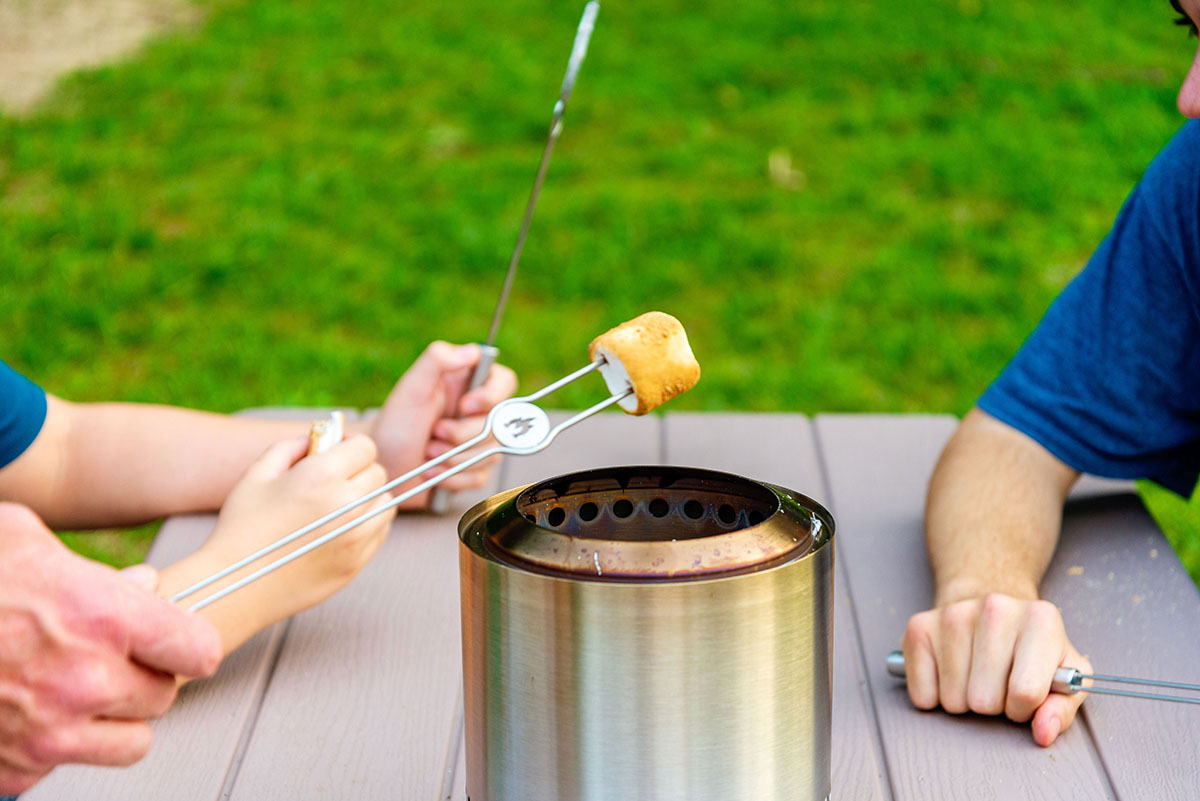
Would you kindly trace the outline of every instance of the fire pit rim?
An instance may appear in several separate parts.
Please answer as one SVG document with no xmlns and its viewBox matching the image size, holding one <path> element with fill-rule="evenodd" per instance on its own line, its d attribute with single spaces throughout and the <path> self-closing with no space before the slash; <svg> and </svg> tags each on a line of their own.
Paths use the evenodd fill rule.
<svg viewBox="0 0 1200 801">
<path fill-rule="evenodd" d="M 667 583 L 724 578 L 766 571 L 810 556 L 832 541 L 835 526 L 831 514 L 814 499 L 783 487 L 725 472 L 689 466 L 662 465 L 626 466 L 576 471 L 498 493 L 467 510 L 459 524 L 460 541 L 472 551 L 510 569 L 558 578 L 613 583 Z M 596 490 L 610 501 L 646 490 L 645 496 L 655 495 L 652 479 L 657 476 L 683 486 L 683 495 L 706 496 L 704 517 L 691 521 L 652 521 L 640 502 L 623 525 L 677 526 L 682 535 L 690 524 L 691 536 L 638 538 L 597 536 L 607 527 L 615 529 L 611 502 L 589 522 L 573 519 L 570 526 L 546 524 L 546 490 L 579 484 L 603 485 L 616 477 L 618 486 L 641 480 L 641 486 L 616 491 Z M 718 521 L 719 500 L 745 498 L 764 515 L 754 523 L 744 507 Z M 564 494 L 560 498 L 589 499 L 587 491 Z M 671 514 L 682 512 L 680 503 L 671 503 Z M 541 503 L 536 515 L 528 512 Z M 595 530 L 587 530 L 589 523 L 596 523 Z"/>
</svg>

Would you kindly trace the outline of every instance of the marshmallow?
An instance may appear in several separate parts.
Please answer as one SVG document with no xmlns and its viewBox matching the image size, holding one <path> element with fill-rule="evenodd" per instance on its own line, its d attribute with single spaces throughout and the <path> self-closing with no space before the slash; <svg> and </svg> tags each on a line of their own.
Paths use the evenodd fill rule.
<svg viewBox="0 0 1200 801">
<path fill-rule="evenodd" d="M 632 387 L 635 393 L 618 403 L 623 410 L 634 415 L 645 414 L 695 385 L 700 375 L 700 368 L 692 352 L 683 326 L 676 318 L 661 312 L 648 312 L 613 328 L 592 341 L 588 349 L 590 359 L 604 358 L 605 363 L 598 368 L 612 394 L 618 394 Z"/>
<path fill-rule="evenodd" d="M 344 434 L 344 414 L 340 411 L 332 411 L 328 419 L 314 421 L 310 429 L 307 456 L 323 452 L 342 441 Z"/>
</svg>

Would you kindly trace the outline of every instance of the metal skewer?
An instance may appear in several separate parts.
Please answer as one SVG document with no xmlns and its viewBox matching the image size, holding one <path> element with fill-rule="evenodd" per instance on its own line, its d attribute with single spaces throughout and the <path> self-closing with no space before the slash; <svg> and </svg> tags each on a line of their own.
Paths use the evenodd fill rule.
<svg viewBox="0 0 1200 801">
<path fill-rule="evenodd" d="M 587 50 L 599 7 L 597 0 L 592 0 L 586 5 L 579 24 L 558 98 L 555 103 L 547 141 L 542 154 L 517 238 L 489 329 L 485 345 L 489 347 L 493 346 L 512 285 L 536 204 L 543 183 L 554 146 L 562 130 L 565 109 Z"/>
<path fill-rule="evenodd" d="M 516 241 L 493 314 L 485 342 L 480 345 L 480 356 L 467 386 L 468 392 L 482 385 L 499 353 L 495 343 L 501 321 L 512 286 L 536 205 L 554 146 L 562 130 L 565 109 L 586 53 L 599 9 L 599 1 L 592 0 L 586 5 L 579 23 L 566 70 L 553 111 L 547 141 L 544 147 Z M 444 513 L 449 503 L 447 491 L 437 489 L 430 500 L 431 511 Z"/>
<path fill-rule="evenodd" d="M 437 485 L 492 455 L 528 455 L 544 449 L 564 430 L 633 394 L 632 388 L 619 392 L 551 428 L 547 414 L 533 402 L 599 368 L 605 360 L 599 359 L 531 394 L 502 401 L 489 412 L 482 431 L 474 438 L 390 481 L 357 499 L 325 515 L 171 596 L 169 601 L 178 602 L 221 580 L 376 497 L 494 436 L 500 444 L 478 453 L 446 471 L 407 490 L 386 503 L 363 514 L 189 606 L 190 611 L 199 610 L 256 580 L 374 517 Z"/>
<path fill-rule="evenodd" d="M 1068 695 L 1082 692 L 1186 703 L 1200 704 L 1200 697 L 1195 698 L 1173 695 L 1083 685 L 1083 681 L 1098 681 L 1174 689 L 1190 692 L 1200 693 L 1200 685 L 1099 674 L 1083 674 L 1078 669 L 1064 666 L 1055 670 L 1051 686 L 1052 692 Z M 887 658 L 887 669 L 889 674 L 898 678 L 906 678 L 905 661 L 902 652 L 898 650 L 890 653 Z"/>
</svg>

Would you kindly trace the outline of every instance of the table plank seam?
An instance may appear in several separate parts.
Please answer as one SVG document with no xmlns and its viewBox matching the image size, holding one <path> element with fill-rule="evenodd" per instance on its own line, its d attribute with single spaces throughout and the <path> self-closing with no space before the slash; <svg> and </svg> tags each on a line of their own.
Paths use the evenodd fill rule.
<svg viewBox="0 0 1200 801">
<path fill-rule="evenodd" d="M 274 638 L 268 658 L 269 663 L 255 697 L 253 707 L 247 716 L 218 797 L 218 801 L 225 801 L 231 797 L 245 757 L 258 723 L 259 717 L 282 653 L 292 621 L 289 617 L 278 624 L 279 634 Z"/>
<path fill-rule="evenodd" d="M 845 569 L 837 569 L 836 580 L 844 581 L 846 586 L 846 594 L 849 600 L 851 627 L 858 645 L 857 651 L 859 659 L 858 668 L 860 672 L 857 683 L 870 726 L 871 742 L 876 764 L 882 765 L 882 789 L 887 800 L 891 801 L 896 797 L 893 788 L 894 784 L 878 718 L 873 688 L 869 678 L 865 643 L 858 626 L 857 608 L 853 599 L 848 573 Z"/>
<path fill-rule="evenodd" d="M 450 740 L 447 746 L 445 763 L 443 769 L 443 783 L 437 801 L 451 801 L 460 748 L 464 747 L 463 738 L 464 730 L 464 700 L 462 687 L 460 683 L 455 710 L 455 719 L 450 731 Z"/>
<path fill-rule="evenodd" d="M 247 715 L 218 796 L 218 801 L 225 801 L 231 797 L 268 693 L 283 651 L 293 619 L 289 617 L 276 625 L 277 634 L 269 644 L 269 651 L 265 656 L 267 665 L 254 697 L 252 707 Z M 335 408 L 339 408 L 350 421 L 362 419 L 364 410 L 343 407 L 332 407 L 328 410 L 319 407 L 310 411 L 322 414 Z M 238 411 L 237 415 L 271 417 L 270 413 L 273 407 L 257 407 Z"/>
<path fill-rule="evenodd" d="M 886 799 L 890 801 L 896 797 L 894 790 L 894 780 L 878 717 L 877 706 L 866 657 L 867 649 L 858 618 L 858 606 L 854 599 L 853 586 L 849 579 L 849 573 L 836 551 L 837 525 L 836 497 L 832 477 L 826 457 L 820 428 L 813 417 L 812 434 L 820 474 L 835 521 L 835 563 L 839 566 L 835 573 L 835 580 L 843 580 L 849 604 L 850 627 L 854 634 L 858 647 L 860 678 L 860 691 L 863 695 L 872 733 L 871 746 L 874 751 L 876 764 L 883 767 L 882 788 Z M 842 611 L 835 609 L 835 614 Z"/>
<path fill-rule="evenodd" d="M 1091 723 L 1087 705 L 1085 702 L 1079 709 L 1075 725 L 1081 725 L 1088 735 L 1088 740 L 1092 747 L 1089 749 L 1095 762 L 1098 776 L 1102 778 L 1107 799 L 1114 801 L 1121 801 L 1121 797 L 1116 790 L 1116 784 L 1113 780 L 1101 749 L 1097 735 Z"/>
</svg>

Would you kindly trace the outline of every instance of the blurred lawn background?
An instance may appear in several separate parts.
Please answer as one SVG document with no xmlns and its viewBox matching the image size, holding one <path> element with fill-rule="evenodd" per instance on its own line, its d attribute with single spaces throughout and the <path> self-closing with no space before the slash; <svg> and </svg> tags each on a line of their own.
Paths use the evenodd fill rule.
<svg viewBox="0 0 1200 801">
<path fill-rule="evenodd" d="M 701 385 L 674 408 L 818 411 L 924 411 L 964 413 L 1099 242 L 1147 162 L 1182 123 L 1173 101 L 1193 48 L 1165 0 L 1097 0 L 1081 5 L 1009 0 L 930 0 L 898 7 L 881 1 L 606 2 L 554 156 L 498 344 L 529 390 L 578 366 L 591 336 L 641 311 L 659 307 L 683 319 L 705 372 Z M 75 75 L 29 115 L 0 117 L 0 356 L 67 399 L 165 402 L 223 411 L 263 404 L 375 406 L 430 337 L 476 342 L 484 335 L 544 139 L 582 2 L 201 1 L 200 22 L 155 40 L 123 63 Z M 1150 504 L 1196 575 L 1200 574 L 1196 507 L 1148 486 Z M 118 565 L 139 560 L 154 529 L 128 535 L 68 536 L 72 546 Z M 556 406 L 590 404 L 594 385 L 557 394 Z"/>
</svg>

